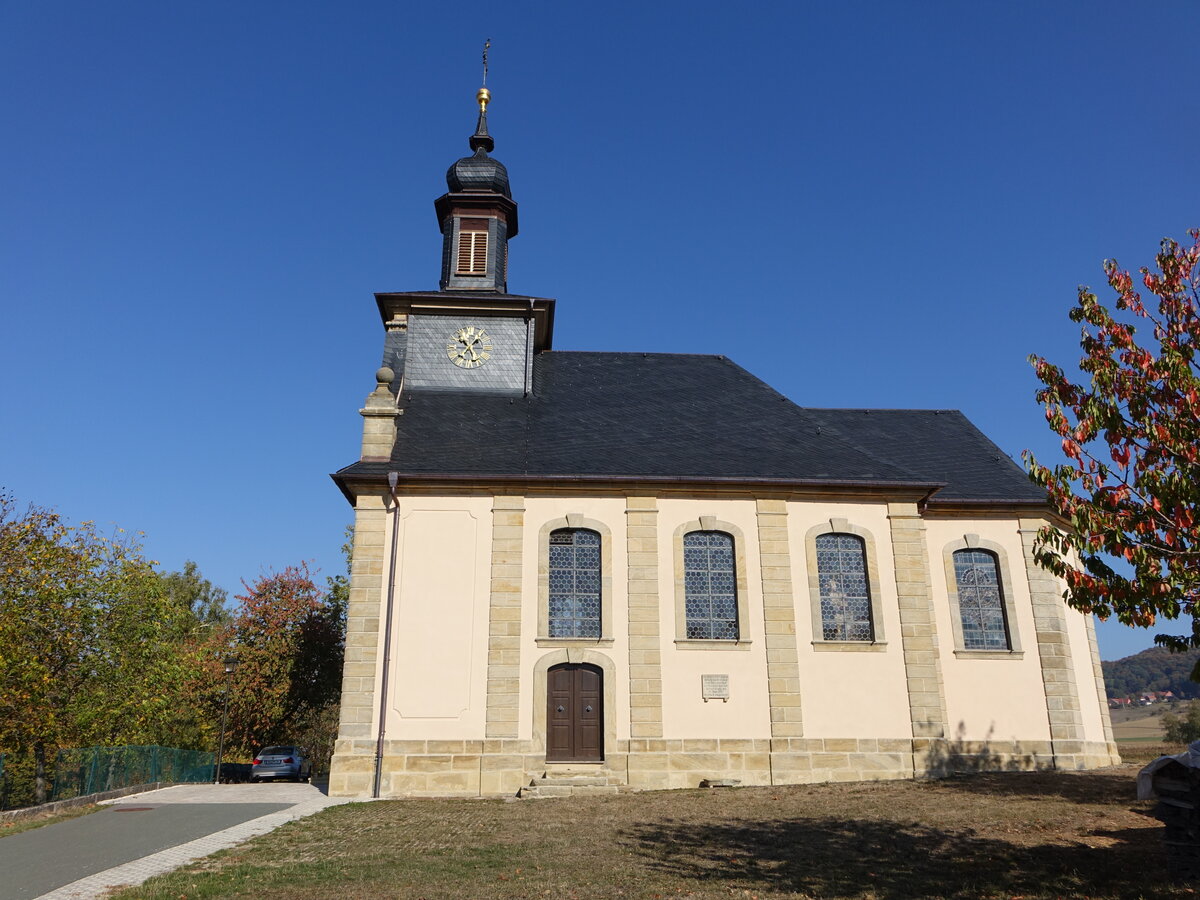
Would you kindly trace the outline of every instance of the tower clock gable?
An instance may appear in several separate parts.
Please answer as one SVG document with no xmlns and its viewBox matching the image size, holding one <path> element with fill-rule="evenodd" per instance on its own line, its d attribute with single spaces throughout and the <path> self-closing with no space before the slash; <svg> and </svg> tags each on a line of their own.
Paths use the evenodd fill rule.
<svg viewBox="0 0 1200 900">
<path fill-rule="evenodd" d="M 516 317 L 482 316 L 465 311 L 447 315 L 419 315 L 411 317 L 407 336 L 408 344 L 405 372 L 405 391 L 445 390 L 523 395 L 528 392 L 529 349 L 532 342 L 532 320 Z"/>
</svg>

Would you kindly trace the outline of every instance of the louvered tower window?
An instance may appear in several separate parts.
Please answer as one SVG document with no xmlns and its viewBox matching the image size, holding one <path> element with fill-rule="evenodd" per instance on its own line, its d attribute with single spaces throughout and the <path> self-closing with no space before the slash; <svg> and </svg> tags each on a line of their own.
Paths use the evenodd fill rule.
<svg viewBox="0 0 1200 900">
<path fill-rule="evenodd" d="M 465 275 L 486 275 L 487 265 L 488 233 L 486 219 L 462 219 L 460 225 L 456 274 Z"/>
</svg>

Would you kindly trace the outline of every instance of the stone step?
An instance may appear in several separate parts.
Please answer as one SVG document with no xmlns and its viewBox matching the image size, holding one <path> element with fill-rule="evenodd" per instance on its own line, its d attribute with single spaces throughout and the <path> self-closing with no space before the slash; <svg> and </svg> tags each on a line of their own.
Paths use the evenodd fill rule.
<svg viewBox="0 0 1200 900">
<path fill-rule="evenodd" d="M 624 784 L 624 778 L 622 774 L 606 768 L 596 767 L 588 767 L 548 766 L 539 776 L 533 776 L 533 781 L 542 780 L 560 784 L 596 784 L 619 785 Z"/>
<path fill-rule="evenodd" d="M 520 798 L 539 799 L 561 797 L 615 794 L 627 789 L 622 774 L 600 765 L 549 764 L 539 773 L 531 773 L 530 783 L 519 791 Z"/>
<path fill-rule="evenodd" d="M 519 792 L 520 799 L 543 799 L 582 796 L 609 795 L 619 793 L 619 787 L 615 785 L 601 784 L 553 784 L 535 780 L 531 785 L 522 788 Z"/>
<path fill-rule="evenodd" d="M 539 779 L 532 779 L 530 784 L 542 784 L 558 786 L 606 786 L 614 783 L 606 776 L 580 776 L 544 776 Z"/>
</svg>

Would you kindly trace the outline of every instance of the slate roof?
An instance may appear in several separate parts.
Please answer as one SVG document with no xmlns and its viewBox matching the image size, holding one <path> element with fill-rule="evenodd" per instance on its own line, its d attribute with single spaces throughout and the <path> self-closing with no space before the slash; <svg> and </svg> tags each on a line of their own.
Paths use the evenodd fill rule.
<svg viewBox="0 0 1200 900">
<path fill-rule="evenodd" d="M 406 393 L 391 462 L 357 462 L 334 475 L 338 483 L 397 471 L 403 482 L 435 477 L 481 477 L 691 481 L 896 486 L 937 489 L 936 499 L 972 502 L 1045 502 L 1043 496 L 1022 471 L 958 411 L 803 409 L 723 356 L 550 351 L 535 356 L 532 394 L 524 398 L 432 391 Z"/>
</svg>

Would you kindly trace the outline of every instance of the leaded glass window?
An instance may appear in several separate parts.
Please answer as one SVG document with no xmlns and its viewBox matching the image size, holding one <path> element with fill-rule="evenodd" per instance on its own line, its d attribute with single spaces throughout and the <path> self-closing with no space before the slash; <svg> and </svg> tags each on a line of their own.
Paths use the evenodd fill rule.
<svg viewBox="0 0 1200 900">
<path fill-rule="evenodd" d="M 866 568 L 865 542 L 855 535 L 836 533 L 821 535 L 815 538 L 823 639 L 843 641 L 874 641 L 874 630 Z"/>
<path fill-rule="evenodd" d="M 685 595 L 686 634 L 688 639 L 739 640 L 733 537 L 727 533 L 714 531 L 695 531 L 686 534 L 683 540 Z"/>
<path fill-rule="evenodd" d="M 559 529 L 549 535 L 549 636 L 556 638 L 601 638 L 601 565 L 599 532 L 583 529 Z"/>
<path fill-rule="evenodd" d="M 1010 644 L 1001 588 L 998 560 L 992 552 L 978 549 L 954 551 L 953 558 L 964 649 L 1009 650 Z"/>
</svg>

